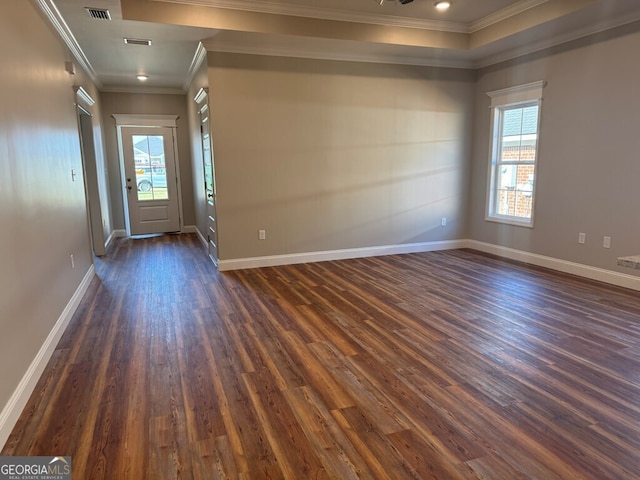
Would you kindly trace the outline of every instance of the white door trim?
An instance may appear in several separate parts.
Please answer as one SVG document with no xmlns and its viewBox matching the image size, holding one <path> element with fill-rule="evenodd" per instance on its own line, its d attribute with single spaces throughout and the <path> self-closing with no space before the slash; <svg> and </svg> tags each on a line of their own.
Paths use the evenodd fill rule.
<svg viewBox="0 0 640 480">
<path fill-rule="evenodd" d="M 128 201 L 124 154 L 122 138 L 122 128 L 127 127 L 147 127 L 151 128 L 162 127 L 167 127 L 172 129 L 172 135 L 175 164 L 177 188 L 179 220 L 180 231 L 182 232 L 184 227 L 184 221 L 181 186 L 180 165 L 178 154 L 177 141 L 177 123 L 178 115 L 147 115 L 125 114 L 111 114 L 116 122 L 118 148 L 121 180 L 121 193 L 123 201 L 123 210 L 125 222 L 126 235 L 131 237 L 131 232 Z"/>
<path fill-rule="evenodd" d="M 112 116 L 116 121 L 116 126 L 122 127 L 123 126 L 157 127 L 168 127 L 177 128 L 177 123 L 178 115 L 143 115 L 121 114 L 112 114 Z"/>
</svg>

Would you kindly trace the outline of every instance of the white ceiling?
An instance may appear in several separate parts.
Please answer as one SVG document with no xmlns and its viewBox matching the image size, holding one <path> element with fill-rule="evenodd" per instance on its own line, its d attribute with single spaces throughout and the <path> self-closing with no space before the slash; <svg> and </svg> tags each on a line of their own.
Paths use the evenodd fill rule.
<svg viewBox="0 0 640 480">
<path fill-rule="evenodd" d="M 102 91 L 184 92 L 188 84 L 201 42 L 207 50 L 366 61 L 475 68 L 491 64 L 621 25 L 640 20 L 640 0 L 453 0 L 453 7 L 445 13 L 433 9 L 433 0 L 417 0 L 404 6 L 393 0 L 358 0 L 36 0 L 55 22 L 77 60 L 92 76 Z M 90 19 L 84 7 L 109 9 L 112 21 Z M 124 45 L 124 37 L 152 39 L 152 47 Z M 139 73 L 149 74 L 149 80 L 142 85 L 135 77 Z"/>
</svg>

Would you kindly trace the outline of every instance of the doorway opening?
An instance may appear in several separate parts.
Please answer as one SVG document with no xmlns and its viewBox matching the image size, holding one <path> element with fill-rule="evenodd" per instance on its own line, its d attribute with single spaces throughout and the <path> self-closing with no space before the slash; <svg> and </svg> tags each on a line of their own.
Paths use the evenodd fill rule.
<svg viewBox="0 0 640 480">
<path fill-rule="evenodd" d="M 91 110 L 96 101 L 81 87 L 76 87 L 78 124 L 83 170 L 83 177 L 87 210 L 89 236 L 94 256 L 102 256 L 106 254 L 106 250 L 104 234 L 104 227 L 98 178 L 98 171 L 93 124 L 93 117 Z"/>
</svg>

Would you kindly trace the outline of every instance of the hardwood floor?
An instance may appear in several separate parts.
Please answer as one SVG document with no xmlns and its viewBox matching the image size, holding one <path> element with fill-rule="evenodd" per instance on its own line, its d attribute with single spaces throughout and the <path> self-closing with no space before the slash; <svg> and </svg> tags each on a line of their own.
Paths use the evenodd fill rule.
<svg viewBox="0 0 640 480">
<path fill-rule="evenodd" d="M 97 262 L 97 275 L 4 449 L 2 455 L 72 455 L 74 479 L 406 479 L 640 479 L 640 294 L 463 250 L 216 273 L 194 234 L 118 241 L 106 259 Z"/>
</svg>

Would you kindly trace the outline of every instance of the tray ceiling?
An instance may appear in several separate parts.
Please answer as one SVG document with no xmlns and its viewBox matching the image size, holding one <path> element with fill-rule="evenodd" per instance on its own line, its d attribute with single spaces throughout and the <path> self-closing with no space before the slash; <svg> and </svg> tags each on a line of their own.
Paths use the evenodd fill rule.
<svg viewBox="0 0 640 480">
<path fill-rule="evenodd" d="M 640 20 L 640 3 L 636 0 L 455 0 L 447 12 L 436 11 L 431 0 L 417 0 L 405 5 L 393 0 L 348 0 L 37 0 L 60 30 L 81 65 L 87 69 L 102 90 L 183 92 L 197 62 L 206 50 L 364 61 L 477 68 L 615 27 Z M 84 7 L 108 9 L 111 21 L 92 19 Z M 152 46 L 124 45 L 124 37 L 152 40 Z M 150 76 L 143 86 L 135 77 L 141 72 Z"/>
</svg>

